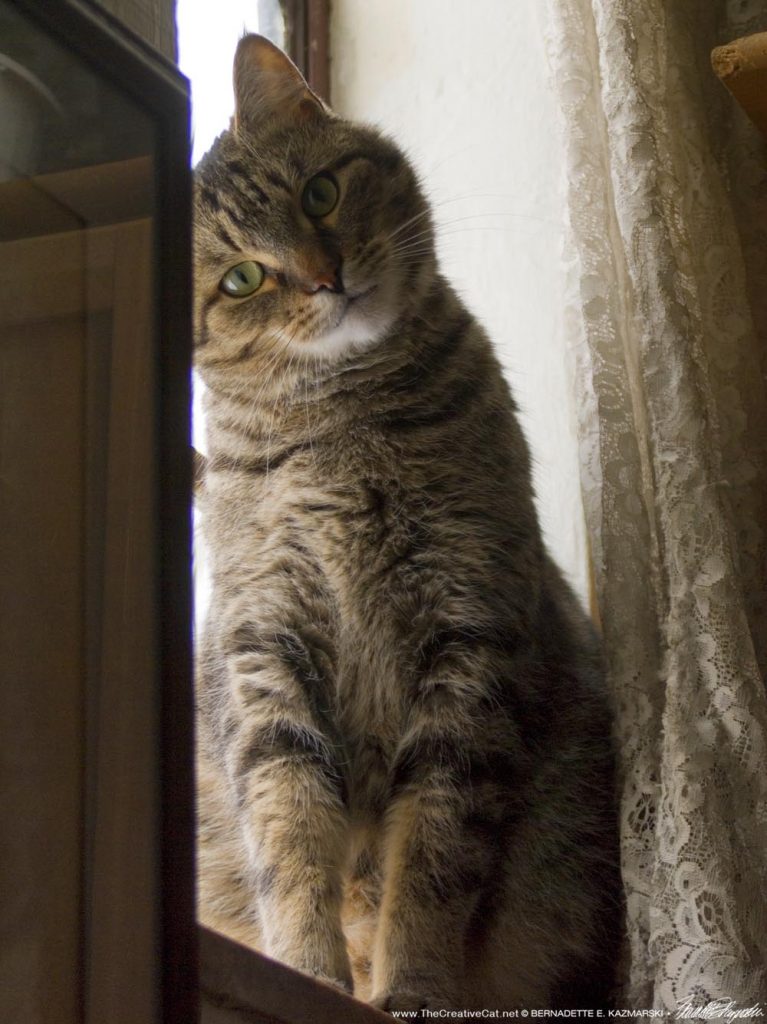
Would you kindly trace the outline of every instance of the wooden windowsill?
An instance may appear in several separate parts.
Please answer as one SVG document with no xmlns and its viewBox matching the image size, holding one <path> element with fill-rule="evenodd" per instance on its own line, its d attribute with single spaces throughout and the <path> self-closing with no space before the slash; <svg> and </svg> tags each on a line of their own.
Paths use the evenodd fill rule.
<svg viewBox="0 0 767 1024">
<path fill-rule="evenodd" d="M 730 91 L 746 113 L 753 121 L 764 135 L 767 136 L 767 31 L 738 39 L 732 42 L 714 49 L 711 55 L 713 69 L 723 83 Z"/>
<path fill-rule="evenodd" d="M 200 927 L 200 982 L 201 1024 L 322 1024 L 392 1024 L 392 1017 L 246 948 L 205 927 Z"/>
</svg>

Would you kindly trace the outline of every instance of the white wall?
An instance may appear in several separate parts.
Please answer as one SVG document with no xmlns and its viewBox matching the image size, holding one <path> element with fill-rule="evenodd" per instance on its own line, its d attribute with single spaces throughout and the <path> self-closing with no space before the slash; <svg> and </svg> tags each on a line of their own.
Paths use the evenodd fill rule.
<svg viewBox="0 0 767 1024">
<path fill-rule="evenodd" d="M 533 451 L 539 510 L 550 550 L 584 599 L 588 592 L 585 532 L 579 486 L 574 400 L 563 343 L 561 258 L 563 213 L 561 170 L 563 164 L 544 52 L 542 0 L 333 0 L 331 7 L 331 97 L 334 108 L 344 115 L 378 124 L 394 136 L 411 155 L 435 204 L 443 267 L 494 340 L 523 414 L 523 424 Z"/>
</svg>

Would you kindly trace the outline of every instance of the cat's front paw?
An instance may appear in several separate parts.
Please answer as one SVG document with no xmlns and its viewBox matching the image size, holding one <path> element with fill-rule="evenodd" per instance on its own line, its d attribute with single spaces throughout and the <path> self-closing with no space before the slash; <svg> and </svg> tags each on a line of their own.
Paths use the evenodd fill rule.
<svg viewBox="0 0 767 1024">
<path fill-rule="evenodd" d="M 384 993 L 371 998 L 370 1003 L 373 1007 L 389 1013 L 396 1013 L 407 1012 L 409 1020 L 427 1019 L 418 1012 L 426 1010 L 433 1011 L 452 1008 L 450 1002 L 438 996 L 431 996 L 421 993 L 402 990 Z"/>
</svg>

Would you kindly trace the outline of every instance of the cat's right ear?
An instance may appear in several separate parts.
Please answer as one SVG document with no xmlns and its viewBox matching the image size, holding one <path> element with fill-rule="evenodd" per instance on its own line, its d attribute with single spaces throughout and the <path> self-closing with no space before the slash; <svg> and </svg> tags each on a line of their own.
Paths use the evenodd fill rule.
<svg viewBox="0 0 767 1024">
<path fill-rule="evenodd" d="M 246 132 L 269 118 L 275 117 L 285 121 L 304 122 L 325 113 L 326 109 L 321 100 L 313 93 L 297 68 L 281 50 L 264 37 L 256 34 L 247 34 L 240 39 L 234 59 L 234 77 L 235 111 L 233 125 L 235 132 Z"/>
</svg>

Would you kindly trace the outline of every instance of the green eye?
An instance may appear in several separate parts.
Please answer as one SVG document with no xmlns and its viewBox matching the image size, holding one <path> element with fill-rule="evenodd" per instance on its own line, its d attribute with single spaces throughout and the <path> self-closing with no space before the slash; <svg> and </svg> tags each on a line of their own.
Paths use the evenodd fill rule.
<svg viewBox="0 0 767 1024">
<path fill-rule="evenodd" d="M 249 296 L 259 289 L 265 277 L 264 271 L 260 264 L 253 261 L 244 261 L 230 269 L 221 279 L 220 288 L 228 295 L 238 298 Z"/>
<path fill-rule="evenodd" d="M 305 213 L 311 217 L 323 217 L 330 213 L 336 206 L 339 196 L 338 186 L 334 178 L 327 172 L 322 172 L 309 180 L 302 193 L 302 206 Z"/>
</svg>

